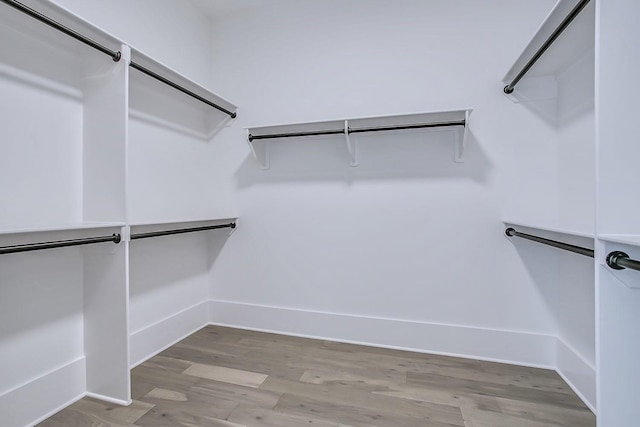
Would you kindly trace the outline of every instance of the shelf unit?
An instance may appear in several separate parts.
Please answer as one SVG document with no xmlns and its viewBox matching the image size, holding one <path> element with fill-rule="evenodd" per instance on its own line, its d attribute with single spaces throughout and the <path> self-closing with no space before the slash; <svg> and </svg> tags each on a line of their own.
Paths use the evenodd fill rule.
<svg viewBox="0 0 640 427">
<path fill-rule="evenodd" d="M 555 313 L 558 344 L 556 350 L 556 369 L 574 389 L 588 407 L 596 412 L 596 314 L 595 310 L 596 290 L 592 256 L 599 254 L 594 213 L 595 197 L 594 187 L 587 187 L 595 181 L 595 93 L 594 89 L 595 67 L 596 2 L 587 0 L 559 0 L 503 78 L 505 96 L 550 124 L 557 138 L 539 151 L 533 150 L 536 155 L 553 149 L 557 154 L 556 179 L 537 184 L 539 169 L 528 167 L 521 171 L 536 171 L 520 177 L 524 183 L 531 181 L 531 191 L 527 188 L 513 193 L 512 212 L 504 224 L 524 233 L 552 241 L 529 242 L 526 238 L 512 239 L 512 243 L 528 269 L 536 286 L 553 290 L 555 299 L 550 306 Z M 527 221 L 522 218 L 547 218 L 547 221 Z"/>
<path fill-rule="evenodd" d="M 0 108 L 3 118 L 3 143 L 0 149 L 3 208 L 0 214 L 0 247 L 121 234 L 120 244 L 103 243 L 0 255 L 0 321 L 7 326 L 0 335 L 0 356 L 9 374 L 0 376 L 0 412 L 5 426 L 21 426 L 35 423 L 84 395 L 120 404 L 130 404 L 130 295 L 131 229 L 163 229 L 190 224 L 215 224 L 223 220 L 204 217 L 194 221 L 181 211 L 165 214 L 170 223 L 131 223 L 130 217 L 141 218 L 131 206 L 132 173 L 141 165 L 131 161 L 131 122 L 139 120 L 172 133 L 207 141 L 234 116 L 237 106 L 48 0 L 0 1 Z M 107 51 L 119 52 L 118 60 L 18 10 L 22 4 L 100 45 Z"/>
<path fill-rule="evenodd" d="M 248 142 L 252 153 L 263 169 L 270 169 L 269 150 L 269 141 L 275 139 L 327 136 L 336 138 L 344 138 L 351 166 L 359 166 L 359 151 L 358 146 L 360 138 L 375 132 L 418 132 L 449 131 L 455 133 L 454 152 L 454 161 L 463 163 L 465 150 L 469 133 L 469 119 L 472 109 L 462 109 L 449 111 L 418 113 L 360 118 L 354 118 L 315 122 L 262 126 L 255 126 L 246 128 Z"/>
</svg>

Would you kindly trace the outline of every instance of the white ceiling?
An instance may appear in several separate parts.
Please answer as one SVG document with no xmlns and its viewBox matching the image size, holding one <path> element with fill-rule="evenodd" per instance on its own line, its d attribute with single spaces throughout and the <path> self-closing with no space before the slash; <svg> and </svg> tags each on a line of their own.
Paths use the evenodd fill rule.
<svg viewBox="0 0 640 427">
<path fill-rule="evenodd" d="M 238 13 L 250 9 L 263 7 L 267 4 L 266 0 L 191 0 L 195 6 L 212 18 L 218 18 Z"/>
</svg>

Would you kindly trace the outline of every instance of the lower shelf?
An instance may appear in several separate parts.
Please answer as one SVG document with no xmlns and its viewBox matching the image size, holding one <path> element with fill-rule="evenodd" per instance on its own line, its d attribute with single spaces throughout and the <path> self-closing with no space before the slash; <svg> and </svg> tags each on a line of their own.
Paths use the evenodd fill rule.
<svg viewBox="0 0 640 427">
<path fill-rule="evenodd" d="M 597 237 L 598 239 L 606 242 L 615 243 L 619 243 L 634 246 L 640 247 L 640 235 L 620 234 L 598 234 Z"/>
<path fill-rule="evenodd" d="M 575 229 L 570 227 L 566 227 L 555 225 L 527 222 L 519 221 L 503 220 L 504 226 L 520 227 L 552 233 L 570 236 L 583 237 L 593 239 L 595 235 L 594 231 Z"/>
</svg>

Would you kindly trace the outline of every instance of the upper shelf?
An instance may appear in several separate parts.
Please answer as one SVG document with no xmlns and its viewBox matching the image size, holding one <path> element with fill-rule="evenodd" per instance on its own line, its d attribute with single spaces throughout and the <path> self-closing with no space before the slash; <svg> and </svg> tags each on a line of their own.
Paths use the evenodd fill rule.
<svg viewBox="0 0 640 427">
<path fill-rule="evenodd" d="M 547 50 L 543 56 L 527 74 L 527 76 L 536 76 L 557 75 L 576 62 L 586 51 L 593 49 L 595 40 L 595 28 L 594 24 L 595 14 L 594 1 L 590 1 L 584 8 L 569 25 L 570 25 Z M 582 0 L 559 0 L 553 9 L 546 18 L 519 57 L 502 80 L 506 83 L 510 83 L 513 79 L 525 66 L 538 50 Z"/>
<path fill-rule="evenodd" d="M 109 52 L 117 54 L 121 48 L 121 42 L 114 37 L 88 23 L 72 13 L 51 2 L 26 0 L 19 4 L 9 0 L 1 0 L 0 5 L 0 74 L 28 83 L 33 86 L 47 89 L 60 94 L 81 99 L 89 77 L 106 73 L 114 64 L 111 54 L 95 49 L 67 34 L 51 26 L 59 24 L 69 31 L 80 34 Z M 31 12 L 52 24 L 50 25 L 26 14 Z M 19 9 L 24 6 L 26 13 Z"/>
<path fill-rule="evenodd" d="M 132 48 L 131 57 L 130 90 L 130 116 L 162 126 L 168 126 L 179 131 L 206 139 L 210 139 L 215 133 L 231 119 L 236 117 L 237 106 L 226 99 L 212 92 L 199 84 L 139 51 Z"/>
<path fill-rule="evenodd" d="M 127 44 L 50 0 L 0 0 L 0 75 L 6 75 L 81 100 L 89 77 L 106 73 L 115 61 L 126 60 L 125 55 L 120 54 L 123 45 Z M 206 137 L 211 136 L 227 119 L 235 117 L 237 108 L 234 104 L 138 50 L 131 47 L 130 100 L 132 115 L 160 124 L 175 125 L 189 132 Z"/>
<path fill-rule="evenodd" d="M 294 138 L 320 136 L 335 136 L 345 138 L 351 166 L 359 166 L 358 147 L 355 135 L 382 132 L 420 130 L 451 129 L 457 132 L 454 157 L 456 162 L 462 162 L 468 134 L 468 122 L 471 109 L 459 110 L 361 118 L 342 119 L 327 121 L 265 126 L 258 126 L 246 128 L 248 141 L 253 154 L 264 169 L 269 169 L 269 155 L 267 141 L 271 139 Z"/>
<path fill-rule="evenodd" d="M 593 68 L 593 55 L 595 43 L 595 0 L 559 0 L 514 64 L 503 78 L 506 94 L 509 85 L 521 75 L 522 79 L 518 82 L 510 96 L 512 100 L 517 101 L 539 103 L 543 100 L 556 100 L 559 90 L 558 85 L 564 76 L 570 74 L 569 82 L 574 79 L 574 73 L 585 73 Z M 594 78 L 591 77 L 591 86 Z"/>
</svg>

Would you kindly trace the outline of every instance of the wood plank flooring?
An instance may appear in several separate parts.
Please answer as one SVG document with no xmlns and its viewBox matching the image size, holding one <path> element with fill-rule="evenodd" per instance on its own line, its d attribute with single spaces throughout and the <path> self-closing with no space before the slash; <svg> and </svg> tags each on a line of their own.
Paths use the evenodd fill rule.
<svg viewBox="0 0 640 427">
<path fill-rule="evenodd" d="M 132 406 L 123 407 L 85 398 L 41 423 L 41 427 L 105 426 L 126 427 L 138 426 L 207 427 L 293 427 L 304 426 L 327 427 L 414 427 L 533 427 L 554 426 L 595 427 L 595 417 L 555 372 L 488 362 L 376 348 L 209 326 L 196 333 L 132 370 Z"/>
</svg>

